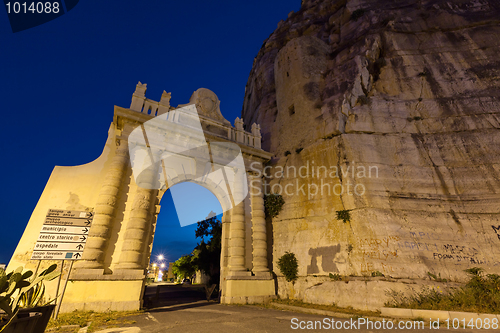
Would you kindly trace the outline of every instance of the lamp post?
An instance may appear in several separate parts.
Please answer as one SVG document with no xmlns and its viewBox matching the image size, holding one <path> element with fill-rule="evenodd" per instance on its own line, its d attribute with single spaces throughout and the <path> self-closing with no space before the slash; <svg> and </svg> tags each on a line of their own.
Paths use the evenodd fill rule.
<svg viewBox="0 0 500 333">
<path fill-rule="evenodd" d="M 155 283 L 157 279 L 157 269 L 158 267 L 156 263 L 154 263 L 152 264 L 154 279 L 153 277 L 154 281 Z"/>
<path fill-rule="evenodd" d="M 159 277 L 160 267 L 162 270 L 165 266 L 165 265 L 162 261 L 164 260 L 164 256 L 163 254 L 159 254 L 157 257 L 158 261 L 160 262 L 159 266 L 160 266 L 158 269 L 158 274 L 155 274 L 155 281 L 159 282 Z"/>
<path fill-rule="evenodd" d="M 165 280 L 163 278 L 165 273 L 164 269 L 165 267 L 165 263 L 161 263 L 160 265 L 161 279 L 160 276 L 158 277 L 159 281 Z"/>
</svg>

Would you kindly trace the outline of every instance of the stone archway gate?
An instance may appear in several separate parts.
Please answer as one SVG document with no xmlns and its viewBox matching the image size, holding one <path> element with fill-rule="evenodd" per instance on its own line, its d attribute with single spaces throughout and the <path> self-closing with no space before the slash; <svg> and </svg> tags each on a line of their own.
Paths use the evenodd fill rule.
<svg viewBox="0 0 500 333">
<path fill-rule="evenodd" d="M 174 184 L 185 181 L 192 181 L 209 189 L 218 199 L 224 211 L 221 264 L 222 303 L 257 303 L 275 296 L 275 284 L 268 267 L 268 251 L 261 176 L 263 164 L 271 158 L 271 154 L 261 149 L 260 125 L 253 124 L 250 132 L 245 131 L 242 120 L 236 118 L 234 127 L 221 115 L 218 97 L 210 90 L 201 88 L 194 92 L 188 104 L 174 108 L 170 106 L 170 94 L 164 92 L 159 102 L 145 98 L 146 85 L 139 82 L 133 95 L 130 108 L 115 107 L 113 120 L 104 149 L 100 157 L 88 164 L 70 167 L 55 167 L 9 264 L 8 271 L 21 265 L 33 270 L 37 263 L 30 258 L 46 213 L 50 209 L 94 211 L 94 218 L 82 259 L 75 263 L 60 311 L 87 310 L 101 311 L 112 310 L 135 310 L 141 307 L 146 272 L 150 258 L 155 228 L 162 195 Z M 169 145 L 168 149 L 158 149 L 158 134 Z M 49 285 L 47 298 L 55 296 L 55 285 Z M 189 142 L 202 147 L 190 150 Z M 200 131 L 192 135 L 193 127 Z M 44 261 L 43 265 L 52 264 Z"/>
</svg>

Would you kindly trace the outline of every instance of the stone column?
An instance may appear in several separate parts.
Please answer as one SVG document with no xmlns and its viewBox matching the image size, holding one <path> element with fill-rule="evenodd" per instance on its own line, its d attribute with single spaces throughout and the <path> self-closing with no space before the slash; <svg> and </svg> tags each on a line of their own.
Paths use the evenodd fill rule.
<svg viewBox="0 0 500 333">
<path fill-rule="evenodd" d="M 118 139 L 119 146 L 116 148 L 115 155 L 112 160 L 99 193 L 95 209 L 95 214 L 83 254 L 82 260 L 76 262 L 75 268 L 86 269 L 103 269 L 105 252 L 107 247 L 113 220 L 116 212 L 120 188 L 129 163 L 128 142 L 126 139 Z"/>
<path fill-rule="evenodd" d="M 225 281 L 228 275 L 228 264 L 229 260 L 228 249 L 230 221 L 229 211 L 223 213 L 222 220 L 222 227 L 221 248 L 220 271 L 220 289 L 222 292 L 222 296 L 225 296 Z"/>
<path fill-rule="evenodd" d="M 229 254 L 229 261 L 228 268 L 230 272 L 237 272 L 246 271 L 245 264 L 245 215 L 244 200 L 231 209 L 231 217 L 229 239 L 229 246 L 228 250 Z M 242 182 L 245 181 L 245 170 L 238 170 L 235 175 L 234 180 L 234 193 L 233 197 L 237 198 L 241 198 L 243 194 Z"/>
<path fill-rule="evenodd" d="M 133 201 L 131 210 L 124 237 L 124 242 L 121 251 L 118 263 L 115 268 L 116 270 L 131 269 L 137 269 L 141 270 L 145 268 L 143 261 L 150 223 L 152 223 L 152 207 L 156 194 L 156 190 L 151 189 L 154 182 L 154 179 L 157 175 L 156 168 L 151 168 L 143 171 L 137 181 L 137 187 Z"/>
<path fill-rule="evenodd" d="M 251 204 L 252 226 L 253 263 L 253 272 L 268 272 L 267 249 L 267 244 L 266 225 L 264 203 L 263 194 L 262 179 L 258 176 L 252 175 L 250 183 Z"/>
</svg>

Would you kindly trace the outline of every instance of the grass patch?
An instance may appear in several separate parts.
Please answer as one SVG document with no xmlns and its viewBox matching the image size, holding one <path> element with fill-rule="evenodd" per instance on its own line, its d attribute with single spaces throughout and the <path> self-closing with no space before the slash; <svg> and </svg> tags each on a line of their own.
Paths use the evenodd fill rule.
<svg viewBox="0 0 500 333">
<path fill-rule="evenodd" d="M 123 317 L 141 314 L 141 311 L 111 312 L 102 312 L 102 313 L 90 311 L 75 311 L 70 313 L 60 313 L 57 320 L 51 319 L 48 324 L 47 329 L 51 328 L 55 328 L 57 333 L 57 328 L 70 325 L 77 325 L 80 327 L 86 327 L 90 321 L 91 323 L 88 329 L 89 333 L 102 329 L 116 327 L 119 325 L 136 323 L 135 321 L 123 319 Z M 75 328 L 75 332 L 79 331 Z"/>
<path fill-rule="evenodd" d="M 392 299 L 386 306 L 400 308 L 425 309 L 434 310 L 457 311 L 483 313 L 500 314 L 500 276 L 496 274 L 489 274 L 484 276 L 482 268 L 475 267 L 465 270 L 469 275 L 469 280 L 464 287 L 452 289 L 450 292 L 444 292 L 438 287 L 437 289 L 427 288 L 418 293 L 413 294 L 408 296 L 403 293 L 394 291 L 388 292 Z"/>
<path fill-rule="evenodd" d="M 445 279 L 441 278 L 441 276 L 439 272 L 439 276 L 437 276 L 429 272 L 427 273 L 430 278 L 433 279 L 438 282 L 448 282 L 447 279 Z"/>
<path fill-rule="evenodd" d="M 335 274 L 329 273 L 330 280 L 331 279 L 335 281 L 340 281 L 342 280 L 342 276 L 339 274 Z"/>
<path fill-rule="evenodd" d="M 333 305 L 322 305 L 307 303 L 297 300 L 282 299 L 278 299 L 271 302 L 276 303 L 294 306 L 322 310 L 331 311 L 341 313 L 351 314 L 359 316 L 380 316 L 380 312 L 368 311 L 354 309 L 351 307 L 344 308 Z"/>
</svg>

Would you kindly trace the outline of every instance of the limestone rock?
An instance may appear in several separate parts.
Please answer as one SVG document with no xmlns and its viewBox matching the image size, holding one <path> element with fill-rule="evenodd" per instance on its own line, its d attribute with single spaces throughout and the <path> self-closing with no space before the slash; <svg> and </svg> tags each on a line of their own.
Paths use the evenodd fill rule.
<svg viewBox="0 0 500 333">
<path fill-rule="evenodd" d="M 458 282 L 466 280 L 464 269 L 475 266 L 484 267 L 487 273 L 500 273 L 500 63 L 498 56 L 500 49 L 500 3 L 495 0 L 417 0 L 400 1 L 378 0 L 341 0 L 337 1 L 303 0 L 301 10 L 289 16 L 265 42 L 257 55 L 247 84 L 242 115 L 245 123 L 261 123 L 263 147 L 273 153 L 272 167 L 268 172 L 269 191 L 280 192 L 285 200 L 284 210 L 268 226 L 273 234 L 273 270 L 280 275 L 276 262 L 286 251 L 295 252 L 299 262 L 299 281 L 295 288 L 280 279 L 279 294 L 321 302 L 322 288 L 299 290 L 311 276 L 345 275 L 370 276 L 374 271 L 396 278 L 425 279 L 429 272 Z M 336 212 L 349 210 L 350 221 L 339 220 Z"/>
</svg>

